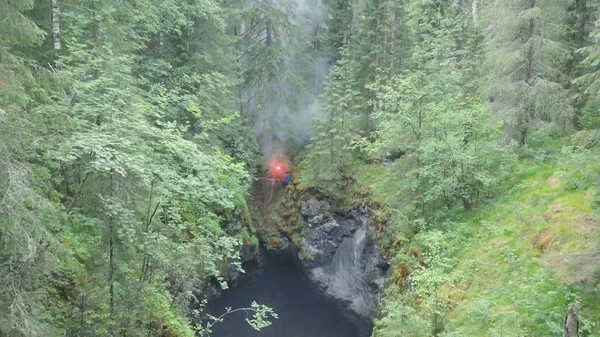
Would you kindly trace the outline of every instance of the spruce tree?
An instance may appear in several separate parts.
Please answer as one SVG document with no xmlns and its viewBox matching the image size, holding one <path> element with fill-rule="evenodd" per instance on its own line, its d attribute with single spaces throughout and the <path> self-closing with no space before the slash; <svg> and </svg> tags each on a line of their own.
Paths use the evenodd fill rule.
<svg viewBox="0 0 600 337">
<path fill-rule="evenodd" d="M 369 0 L 360 3 L 358 19 L 353 22 L 353 35 L 351 36 L 352 58 L 355 62 L 356 69 L 353 71 L 357 88 L 362 93 L 361 111 L 363 111 L 362 132 L 367 135 L 374 130 L 373 124 L 371 119 L 372 107 L 369 103 L 374 99 L 374 93 L 369 89 L 369 85 L 375 82 L 376 77 L 397 71 L 398 65 L 398 59 L 402 57 L 401 49 L 407 47 L 402 42 L 401 26 L 403 28 L 401 3 L 385 0 Z"/>
<path fill-rule="evenodd" d="M 441 207 L 450 209 L 458 205 L 468 209 L 477 204 L 479 194 L 494 184 L 496 168 L 500 168 L 507 155 L 491 142 L 487 141 L 492 131 L 486 126 L 487 112 L 478 101 L 461 88 L 465 66 L 457 56 L 462 51 L 457 49 L 456 35 L 460 30 L 460 18 L 452 6 L 445 6 L 442 2 L 427 0 L 418 0 L 410 3 L 407 9 L 407 22 L 414 45 L 404 71 L 390 80 L 381 79 L 371 87 L 377 95 L 374 115 L 379 136 L 378 143 L 380 150 L 392 153 L 402 153 L 398 168 L 392 171 L 399 182 L 396 207 L 401 207 L 412 226 L 432 223 L 437 210 Z"/>
<path fill-rule="evenodd" d="M 308 153 L 301 164 L 308 169 L 303 177 L 305 183 L 331 195 L 339 195 L 343 176 L 353 158 L 352 149 L 353 141 L 357 139 L 356 134 L 359 117 L 359 92 L 356 88 L 352 72 L 354 68 L 352 60 L 348 58 L 346 51 L 333 68 L 329 77 L 324 94 L 321 98 L 322 110 L 320 117 L 316 120 L 315 133 L 308 148 Z"/>
<path fill-rule="evenodd" d="M 488 101 L 495 116 L 504 123 L 505 133 L 508 138 L 517 140 L 521 146 L 526 144 L 529 131 L 543 123 L 551 123 L 562 128 L 573 113 L 568 94 L 563 86 L 566 82 L 565 64 L 569 56 L 569 49 L 566 43 L 567 34 L 566 17 L 567 2 L 560 0 L 512 0 L 494 2 L 482 9 L 482 18 L 488 26 L 485 55 L 485 78 L 482 89 L 483 97 Z"/>
<path fill-rule="evenodd" d="M 49 229 L 60 221 L 57 217 L 58 209 L 52 199 L 56 197 L 48 183 L 51 179 L 40 162 L 37 150 L 43 128 L 37 113 L 37 105 L 47 100 L 47 91 L 45 87 L 49 73 L 35 62 L 34 55 L 43 41 L 45 34 L 34 22 L 28 14 L 34 6 L 34 1 L 20 0 L 0 3 L 0 262 L 0 335 L 47 336 L 55 332 L 47 317 L 49 313 L 43 302 L 51 288 L 51 274 L 57 271 L 60 246 Z"/>
<path fill-rule="evenodd" d="M 576 60 L 581 59 L 581 64 L 574 65 L 575 69 L 574 73 L 580 75 L 573 80 L 573 85 L 576 92 L 575 101 L 579 110 L 574 121 L 576 127 L 591 128 L 600 128 L 600 115 L 597 110 L 600 106 L 600 99 L 597 97 L 600 92 L 600 48 L 598 47 L 600 42 L 600 5 L 592 2 L 585 7 L 586 13 L 577 12 L 575 23 L 578 24 L 577 45 L 581 47 L 576 50 L 577 55 Z"/>
</svg>

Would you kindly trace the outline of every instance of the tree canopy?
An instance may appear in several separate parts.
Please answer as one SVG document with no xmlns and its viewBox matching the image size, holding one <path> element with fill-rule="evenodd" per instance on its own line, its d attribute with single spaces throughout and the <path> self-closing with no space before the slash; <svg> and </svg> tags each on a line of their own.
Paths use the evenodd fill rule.
<svg viewBox="0 0 600 337">
<path fill-rule="evenodd" d="M 401 291 L 412 281 L 419 291 L 387 296 L 375 336 L 395 336 L 399 327 L 393 316 L 411 317 L 400 329 L 415 336 L 441 335 L 452 300 L 435 291 L 449 282 L 448 273 L 453 260 L 441 232 L 455 214 L 465 214 L 504 190 L 503 185 L 515 175 L 513 167 L 528 159 L 549 160 L 549 145 L 572 140 L 559 155 L 576 163 L 596 148 L 600 123 L 600 5 L 597 0 L 239 0 L 103 0 L 0 0 L 0 336 L 193 336 L 207 329 L 194 326 L 190 302 L 197 301 L 203 285 L 215 279 L 226 287 L 225 271 L 240 267 L 239 251 L 256 232 L 252 213 L 253 185 L 271 155 L 283 149 L 295 157 L 299 183 L 317 194 L 353 202 L 372 192 L 360 185 L 367 168 L 377 171 L 385 166 L 385 216 L 394 227 L 379 234 L 387 256 L 424 267 L 422 273 L 402 275 Z M 408 254 L 397 247 L 411 240 L 434 256 L 427 270 L 415 251 Z M 555 332 L 545 327 L 531 330 L 544 336 Z M 256 304 L 258 315 L 272 312 Z M 590 198 L 599 192 L 589 187 Z"/>
</svg>

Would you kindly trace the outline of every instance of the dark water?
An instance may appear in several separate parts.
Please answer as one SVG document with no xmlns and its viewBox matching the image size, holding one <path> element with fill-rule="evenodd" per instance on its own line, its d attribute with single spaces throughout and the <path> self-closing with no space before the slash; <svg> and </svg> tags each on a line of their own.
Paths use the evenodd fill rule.
<svg viewBox="0 0 600 337">
<path fill-rule="evenodd" d="M 338 311 L 334 304 L 325 301 L 309 287 L 292 261 L 283 260 L 269 265 L 261 275 L 250 281 L 226 292 L 222 297 L 212 302 L 209 309 L 212 315 L 218 316 L 223 313 L 225 307 L 239 308 L 244 307 L 249 307 L 252 301 L 272 307 L 280 318 L 272 321 L 272 325 L 257 332 L 245 321 L 246 316 L 245 312 L 236 312 L 225 317 L 224 322 L 215 324 L 212 337 L 358 337 L 358 332 L 356 327 Z"/>
</svg>

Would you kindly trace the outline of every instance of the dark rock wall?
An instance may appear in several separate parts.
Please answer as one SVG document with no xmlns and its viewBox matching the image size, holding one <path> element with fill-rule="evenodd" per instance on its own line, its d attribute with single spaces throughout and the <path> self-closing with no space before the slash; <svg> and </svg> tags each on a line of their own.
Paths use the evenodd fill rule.
<svg viewBox="0 0 600 337">
<path fill-rule="evenodd" d="M 375 237 L 372 212 L 367 206 L 339 214 L 334 212 L 334 201 L 322 200 L 312 196 L 302 202 L 301 213 L 308 223 L 308 233 L 304 239 L 303 244 L 304 253 L 296 255 L 299 263 L 310 281 L 326 298 L 335 301 L 345 315 L 354 320 L 358 319 L 367 330 L 371 327 L 373 318 L 377 317 L 379 304 L 379 294 L 388 273 L 388 266 L 385 260 L 380 256 Z"/>
<path fill-rule="evenodd" d="M 292 254 L 300 270 L 303 280 L 321 296 L 330 302 L 334 303 L 343 315 L 358 327 L 358 337 L 369 337 L 373 327 L 373 320 L 378 314 L 380 292 L 389 273 L 387 261 L 380 255 L 377 243 L 372 209 L 365 205 L 349 210 L 339 211 L 335 201 L 304 193 L 301 203 L 299 192 L 293 192 L 297 195 L 289 199 L 298 201 L 295 207 L 280 210 L 289 214 L 284 217 L 285 223 L 281 226 L 302 227 L 303 236 L 301 242 L 294 242 L 292 250 L 289 246 L 268 253 L 255 247 L 243 247 L 240 256 L 247 274 L 241 274 L 234 268 L 230 268 L 225 272 L 224 277 L 232 288 L 261 276 L 264 268 L 280 257 Z M 220 298 L 224 293 L 217 284 L 213 282 L 202 290 L 203 296 L 211 301 Z M 291 242 L 290 234 L 283 231 L 279 233 L 283 241 Z M 305 224 L 301 226 L 289 219 L 300 216 Z"/>
</svg>

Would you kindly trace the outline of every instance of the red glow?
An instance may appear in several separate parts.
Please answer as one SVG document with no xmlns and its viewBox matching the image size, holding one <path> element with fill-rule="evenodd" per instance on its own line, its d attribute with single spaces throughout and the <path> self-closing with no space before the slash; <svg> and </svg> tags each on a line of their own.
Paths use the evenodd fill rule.
<svg viewBox="0 0 600 337">
<path fill-rule="evenodd" d="M 288 168 L 286 163 L 273 158 L 270 163 L 269 166 L 269 174 L 272 179 L 277 179 L 284 180 L 285 178 L 285 172 L 286 174 Z"/>
</svg>

